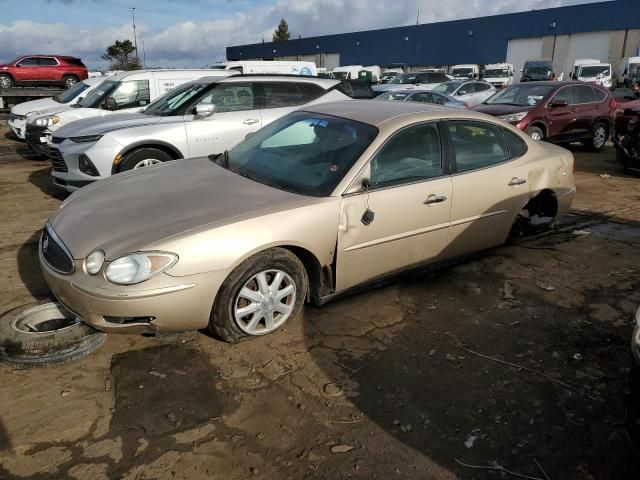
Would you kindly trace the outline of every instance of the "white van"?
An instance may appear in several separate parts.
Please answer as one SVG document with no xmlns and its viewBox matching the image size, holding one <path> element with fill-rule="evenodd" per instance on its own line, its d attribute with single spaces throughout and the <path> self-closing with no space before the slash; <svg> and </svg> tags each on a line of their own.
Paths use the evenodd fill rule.
<svg viewBox="0 0 640 480">
<path fill-rule="evenodd" d="M 91 77 L 78 83 L 56 96 L 29 101 L 17 104 L 10 111 L 8 124 L 10 129 L 18 139 L 23 140 L 25 139 L 26 118 L 30 115 L 36 115 L 40 116 L 42 113 L 51 109 L 58 109 L 64 106 L 75 104 L 87 95 L 106 78 L 102 77 Z"/>
<path fill-rule="evenodd" d="M 601 63 L 599 59 L 575 59 L 572 71 L 570 75 L 570 79 L 572 79 L 577 80 L 578 78 L 579 70 L 582 65 L 588 65 L 599 64 Z"/>
<path fill-rule="evenodd" d="M 108 115 L 114 112 L 136 112 L 178 85 L 207 76 L 227 76 L 236 74 L 236 71 L 202 69 L 198 70 L 144 70 L 125 72 L 107 77 L 102 83 L 79 102 L 70 106 L 62 106 L 54 112 L 49 112 L 46 116 L 33 115 L 27 116 L 27 122 L 25 138 L 30 149 L 39 154 L 45 155 L 48 151 L 48 144 L 51 140 L 52 134 L 59 128 L 71 122 L 85 118 Z"/>
<path fill-rule="evenodd" d="M 288 74 L 308 76 L 317 76 L 317 69 L 314 62 L 302 61 L 232 61 L 225 64 L 218 64 L 213 67 L 214 70 L 219 69 L 224 65 L 224 70 L 234 70 L 244 74 Z"/>
<path fill-rule="evenodd" d="M 349 65 L 347 66 L 343 66 L 335 67 L 332 72 L 332 78 L 340 80 L 357 80 L 359 76 L 359 72 L 365 68 L 361 65 Z"/>
<path fill-rule="evenodd" d="M 636 56 L 637 57 L 628 57 L 623 59 L 620 64 L 618 74 L 618 84 L 622 86 L 629 87 L 633 85 L 633 83 L 640 81 L 640 57 Z"/>
<path fill-rule="evenodd" d="M 478 64 L 461 64 L 459 65 L 455 65 L 451 67 L 450 74 L 457 79 L 464 79 L 475 78 L 475 79 L 479 78 L 480 68 Z"/>
<path fill-rule="evenodd" d="M 601 63 L 586 63 L 578 66 L 576 71 L 574 71 L 575 79 L 579 81 L 598 84 L 608 88 L 612 88 L 613 80 L 612 65 L 608 63 Z"/>
<path fill-rule="evenodd" d="M 514 79 L 514 68 L 512 64 L 508 63 L 499 63 L 497 64 L 490 64 L 485 66 L 482 77 L 483 80 L 491 84 L 497 88 L 503 88 L 512 84 Z"/>
</svg>

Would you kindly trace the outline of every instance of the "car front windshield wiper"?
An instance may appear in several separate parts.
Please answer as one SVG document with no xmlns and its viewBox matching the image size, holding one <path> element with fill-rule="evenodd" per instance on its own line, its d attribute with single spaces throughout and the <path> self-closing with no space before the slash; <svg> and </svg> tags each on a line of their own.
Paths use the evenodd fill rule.
<svg viewBox="0 0 640 480">
<path fill-rule="evenodd" d="M 82 108 L 79 102 L 75 103 L 74 103 L 69 106 L 72 108 Z"/>
</svg>

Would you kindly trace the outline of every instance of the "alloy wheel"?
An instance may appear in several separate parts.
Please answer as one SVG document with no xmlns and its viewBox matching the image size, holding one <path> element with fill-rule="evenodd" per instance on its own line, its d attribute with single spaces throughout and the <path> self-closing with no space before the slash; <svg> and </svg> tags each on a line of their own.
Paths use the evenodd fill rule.
<svg viewBox="0 0 640 480">
<path fill-rule="evenodd" d="M 542 137 L 540 133 L 536 131 L 534 132 L 532 132 L 530 136 L 533 140 L 537 141 L 541 141 L 542 139 Z"/>
<path fill-rule="evenodd" d="M 598 126 L 594 132 L 593 139 L 593 146 L 598 149 L 602 147 L 606 141 L 606 130 L 604 126 L 600 125 L 601 126 Z"/>
<path fill-rule="evenodd" d="M 157 159 L 145 159 L 135 164 L 133 168 L 134 169 L 155 165 L 162 163 L 162 161 Z"/>
<path fill-rule="evenodd" d="M 248 335 L 264 335 L 272 332 L 284 324 L 292 314 L 296 301 L 296 285 L 291 276 L 285 272 L 275 269 L 258 272 L 248 280 L 239 291 L 235 300 L 233 312 L 234 320 L 240 329 Z"/>
</svg>

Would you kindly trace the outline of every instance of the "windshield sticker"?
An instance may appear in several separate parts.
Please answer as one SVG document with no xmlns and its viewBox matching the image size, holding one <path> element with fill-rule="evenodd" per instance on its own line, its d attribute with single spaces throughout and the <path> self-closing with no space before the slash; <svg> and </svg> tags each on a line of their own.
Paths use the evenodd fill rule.
<svg viewBox="0 0 640 480">
<path fill-rule="evenodd" d="M 543 99 L 543 96 L 535 95 L 536 96 L 532 95 L 533 96 L 528 96 L 527 101 L 528 104 L 533 106 Z"/>
</svg>

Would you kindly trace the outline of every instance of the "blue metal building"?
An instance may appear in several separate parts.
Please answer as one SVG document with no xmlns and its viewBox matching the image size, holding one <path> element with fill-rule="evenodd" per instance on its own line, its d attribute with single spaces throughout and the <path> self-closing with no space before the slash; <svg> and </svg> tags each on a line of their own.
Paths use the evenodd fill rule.
<svg viewBox="0 0 640 480">
<path fill-rule="evenodd" d="M 398 61 L 412 65 L 449 65 L 466 63 L 481 64 L 501 62 L 509 59 L 511 49 L 515 50 L 517 45 L 510 45 L 517 39 L 540 39 L 540 56 L 551 57 L 558 63 L 557 71 L 566 70 L 566 63 L 580 53 L 580 45 L 590 40 L 575 35 L 595 32 L 609 34 L 608 46 L 603 45 L 602 34 L 597 48 L 602 52 L 608 47 L 608 56 L 600 60 L 617 64 L 622 57 L 636 54 L 640 37 L 640 0 L 616 0 L 603 2 L 444 22 L 296 39 L 276 43 L 272 42 L 226 47 L 227 60 L 270 59 L 315 59 L 318 66 L 334 67 L 324 60 L 327 55 L 339 58 L 339 65 L 387 65 Z"/>
</svg>

